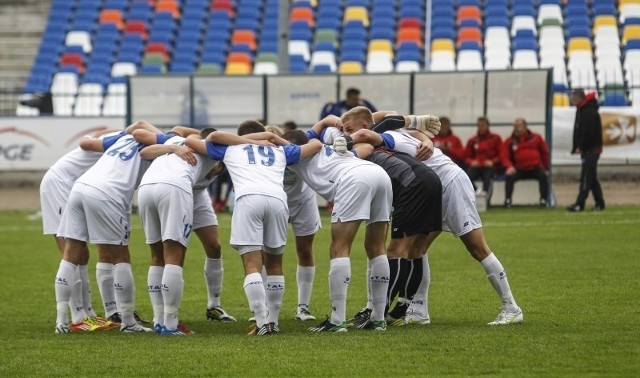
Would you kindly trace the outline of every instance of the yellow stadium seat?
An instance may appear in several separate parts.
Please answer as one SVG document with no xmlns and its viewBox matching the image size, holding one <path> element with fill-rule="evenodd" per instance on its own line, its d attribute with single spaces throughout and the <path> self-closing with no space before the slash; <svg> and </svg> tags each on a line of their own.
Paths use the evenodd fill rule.
<svg viewBox="0 0 640 378">
<path fill-rule="evenodd" d="M 626 45 L 626 42 L 631 39 L 640 39 L 640 25 L 628 25 L 624 27 L 622 39 L 621 42 L 622 45 Z"/>
<path fill-rule="evenodd" d="M 553 99 L 553 106 L 558 107 L 568 107 L 569 105 L 569 98 L 567 94 L 563 93 L 555 93 Z"/>
<path fill-rule="evenodd" d="M 393 55 L 393 47 L 391 41 L 384 39 L 374 39 L 369 42 L 368 51 L 371 52 L 376 51 L 380 51 L 387 52 Z"/>
<path fill-rule="evenodd" d="M 567 55 L 570 56 L 573 52 L 578 51 L 587 51 L 592 52 L 591 40 L 586 37 L 574 37 L 569 40 L 567 50 Z"/>
<path fill-rule="evenodd" d="M 623 7 L 622 6 L 629 4 L 636 4 L 640 5 L 640 0 L 619 0 L 618 3 L 618 8 L 619 10 Z"/>
<path fill-rule="evenodd" d="M 229 62 L 227 65 L 225 70 L 225 74 L 230 75 L 247 75 L 252 73 L 252 69 L 251 65 L 244 62 Z"/>
<path fill-rule="evenodd" d="M 598 33 L 597 32 L 598 27 L 603 26 L 616 26 L 617 28 L 617 19 L 615 16 L 609 15 L 600 15 L 595 17 L 593 25 L 593 31 L 594 35 Z"/>
<path fill-rule="evenodd" d="M 434 39 L 431 44 L 431 50 L 432 52 L 437 51 L 449 51 L 453 53 L 455 52 L 454 44 L 452 40 L 450 39 Z"/>
<path fill-rule="evenodd" d="M 363 72 L 363 68 L 361 63 L 357 61 L 344 61 L 340 63 L 338 71 L 342 74 L 359 74 Z"/>
<path fill-rule="evenodd" d="M 345 9 L 344 18 L 345 23 L 352 20 L 361 21 L 363 22 L 364 26 L 369 26 L 369 20 L 367 8 L 362 6 L 350 6 Z"/>
</svg>

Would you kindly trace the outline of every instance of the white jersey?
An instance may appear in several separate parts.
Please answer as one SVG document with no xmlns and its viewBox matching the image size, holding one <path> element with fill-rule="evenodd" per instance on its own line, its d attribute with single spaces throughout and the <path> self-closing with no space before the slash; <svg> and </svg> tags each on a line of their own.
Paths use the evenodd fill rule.
<svg viewBox="0 0 640 378">
<path fill-rule="evenodd" d="M 423 162 L 438 175 L 444 187 L 453 180 L 462 169 L 447 156 L 438 148 L 434 148 L 434 152 L 432 156 Z M 404 130 L 398 130 L 386 131 L 381 135 L 383 139 L 385 147 L 414 156 L 416 155 L 417 150 L 421 143 L 419 140 L 413 137 Z"/>
<path fill-rule="evenodd" d="M 88 151 L 81 148 L 77 147 L 56 161 L 49 169 L 47 173 L 53 175 L 71 188 L 76 180 L 97 162 L 102 155 L 102 152 Z M 113 132 L 101 136 L 104 150 L 108 149 L 114 142 L 118 140 L 122 133 L 118 132 Z"/>
<path fill-rule="evenodd" d="M 287 195 L 288 205 L 291 209 L 293 205 L 314 199 L 316 194 L 294 171 L 287 167 L 284 174 L 284 190 Z"/>
<path fill-rule="evenodd" d="M 208 142 L 206 145 L 209 157 L 215 160 L 222 160 L 225 164 L 231 177 L 234 187 L 236 199 L 248 194 L 260 194 L 281 199 L 286 204 L 287 198 L 283 188 L 283 182 L 284 172 L 287 165 L 297 163 L 300 156 L 300 146 L 290 145 L 274 147 L 245 144 L 234 146 L 227 146 Z"/>
<path fill-rule="evenodd" d="M 144 174 L 140 183 L 140 187 L 148 184 L 163 183 L 176 186 L 190 194 L 194 185 L 205 178 L 216 162 L 200 154 L 195 154 L 197 161 L 195 166 L 191 165 L 175 154 L 169 153 L 160 156 L 153 160 L 150 167 Z M 183 146 L 185 141 L 184 137 L 173 136 L 163 144 L 168 145 L 178 145 Z"/>
<path fill-rule="evenodd" d="M 333 201 L 335 193 L 335 183 L 349 171 L 360 166 L 371 165 L 378 166 L 370 162 L 354 157 L 345 157 L 338 154 L 329 146 L 324 146 L 323 149 L 314 155 L 302 160 L 297 164 L 290 167 L 310 187 L 327 201 Z"/>
<path fill-rule="evenodd" d="M 116 201 L 127 204 L 131 203 L 134 190 L 138 186 L 141 176 L 151 163 L 140 158 L 139 151 L 145 146 L 139 143 L 129 134 L 125 134 L 109 147 L 95 164 L 76 181 L 78 182 L 93 187 L 99 190 L 109 197 Z M 167 140 L 170 136 L 164 135 L 157 135 L 157 142 L 162 143 Z"/>
</svg>

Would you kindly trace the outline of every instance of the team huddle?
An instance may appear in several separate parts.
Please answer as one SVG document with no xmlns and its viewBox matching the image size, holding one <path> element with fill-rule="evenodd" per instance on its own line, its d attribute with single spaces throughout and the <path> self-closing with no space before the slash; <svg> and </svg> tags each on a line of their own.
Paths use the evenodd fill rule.
<svg viewBox="0 0 640 378">
<path fill-rule="evenodd" d="M 331 315 L 321 323 L 308 329 L 313 332 L 346 332 L 349 327 L 385 331 L 388 325 L 431 324 L 427 302 L 430 277 L 427 250 L 443 229 L 458 236 L 474 259 L 480 262 L 501 301 L 501 310 L 491 325 L 522 323 L 523 315 L 512 294 L 504 269 L 485 241 L 480 218 L 476 210 L 474 189 L 466 173 L 434 146 L 430 138 L 440 130 L 439 120 L 433 116 L 401 116 L 391 112 L 372 112 L 366 107 L 355 107 L 339 117 L 328 115 L 305 133 L 298 130 L 281 133 L 256 121 L 243 121 L 236 134 L 209 129 L 199 130 L 177 126 L 166 134 L 146 122 L 136 122 L 123 130 L 81 140 L 80 146 L 63 157 L 50 168 L 41 183 L 41 193 L 44 233 L 54 235 L 62 257 L 55 281 L 57 312 L 55 333 L 117 329 L 127 333 L 153 332 L 164 335 L 188 335 L 193 333 L 178 317 L 184 287 L 183 276 L 184 258 L 191 233 L 195 231 L 206 252 L 204 271 L 208 295 L 206 317 L 213 320 L 236 321 L 220 304 L 223 274 L 217 219 L 206 188 L 224 168 L 232 179 L 236 200 L 231 222 L 230 245 L 239 252 L 245 272 L 244 291 L 255 320 L 248 335 L 261 336 L 280 332 L 279 321 L 285 286 L 282 264 L 289 222 L 296 238 L 298 298 L 296 320 L 316 320 L 308 309 L 315 273 L 312 239 L 321 226 L 316 194 L 332 203 L 329 284 Z M 146 282 L 153 310 L 153 327 L 146 327 L 135 311 L 135 289 L 128 247 L 132 201 L 136 188 L 141 222 L 152 255 Z M 361 222 L 366 224 L 364 246 L 367 257 L 367 305 L 355 315 L 347 319 L 346 302 L 351 273 L 350 252 Z M 89 259 L 87 242 L 97 246 L 96 277 L 106 316 L 98 316 L 92 306 L 87 264 Z M 389 225 L 391 241 L 386 245 Z"/>
</svg>

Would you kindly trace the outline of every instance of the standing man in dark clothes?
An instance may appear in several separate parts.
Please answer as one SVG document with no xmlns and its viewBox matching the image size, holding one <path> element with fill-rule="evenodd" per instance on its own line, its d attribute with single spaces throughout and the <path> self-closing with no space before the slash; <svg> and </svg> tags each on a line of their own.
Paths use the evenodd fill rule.
<svg viewBox="0 0 640 378">
<path fill-rule="evenodd" d="M 585 95 L 584 89 L 575 89 L 572 94 L 572 104 L 576 106 L 576 113 L 574 125 L 573 137 L 572 154 L 581 154 L 581 170 L 579 192 L 575 203 L 568 207 L 567 210 L 573 212 L 578 212 L 584 210 L 586 199 L 591 191 L 595 202 L 594 211 L 601 211 L 605 209 L 605 204 L 602 189 L 597 176 L 597 166 L 599 158 L 603 148 L 602 127 L 601 119 L 598 110 L 599 106 L 595 97 L 595 92 Z"/>
</svg>

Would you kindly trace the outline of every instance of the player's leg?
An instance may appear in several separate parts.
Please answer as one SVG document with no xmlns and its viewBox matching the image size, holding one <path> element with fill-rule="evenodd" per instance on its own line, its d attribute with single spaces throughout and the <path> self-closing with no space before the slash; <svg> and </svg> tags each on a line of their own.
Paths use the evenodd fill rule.
<svg viewBox="0 0 640 378">
<path fill-rule="evenodd" d="M 428 293 L 430 285 L 430 269 L 427 252 L 434 240 L 439 236 L 440 232 L 431 232 L 427 235 L 418 235 L 410 249 L 408 258 L 413 260 L 414 267 L 418 265 L 422 265 L 420 280 L 414 294 L 411 294 L 411 289 L 408 290 L 408 295 L 412 299 L 404 317 L 405 324 L 416 323 L 425 325 L 430 323 L 430 318 L 428 304 Z"/>
<path fill-rule="evenodd" d="M 385 245 L 388 223 L 385 221 L 381 222 L 374 222 L 367 225 L 365 235 L 365 248 L 370 264 L 369 284 L 371 292 L 371 297 L 372 311 L 370 317 L 370 323 L 375 330 L 382 330 L 386 329 L 386 323 L 384 319 L 385 313 L 385 307 L 387 303 L 387 294 L 389 282 L 389 264 L 386 255 Z"/>
<path fill-rule="evenodd" d="M 164 252 L 165 265 L 162 277 L 162 296 L 164 307 L 164 318 L 162 334 L 171 334 L 177 332 L 181 334 L 187 334 L 178 329 L 179 322 L 178 313 L 180 306 L 184 289 L 183 269 L 186 247 L 180 243 L 170 239 L 162 241 Z"/>
<path fill-rule="evenodd" d="M 317 318 L 310 313 L 309 308 L 315 275 L 315 265 L 313 253 L 313 242 L 315 234 L 299 236 L 295 236 L 297 259 L 296 278 L 298 293 L 297 309 L 295 318 L 302 321 L 309 320 L 314 320 Z"/>
<path fill-rule="evenodd" d="M 117 313 L 117 309 L 115 296 L 113 271 L 114 267 L 110 251 L 106 250 L 102 246 L 97 246 L 98 260 L 96 264 L 96 278 L 104 310 L 104 316 L 110 321 L 116 323 L 120 323 L 121 321 L 120 315 Z"/>
</svg>

